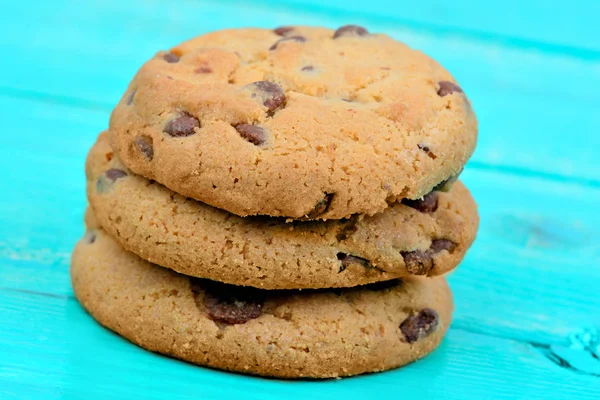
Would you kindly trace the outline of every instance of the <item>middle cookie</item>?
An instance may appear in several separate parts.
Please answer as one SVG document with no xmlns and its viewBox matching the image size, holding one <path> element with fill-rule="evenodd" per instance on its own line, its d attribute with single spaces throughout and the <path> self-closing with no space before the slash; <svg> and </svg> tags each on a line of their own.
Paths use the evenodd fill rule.
<svg viewBox="0 0 600 400">
<path fill-rule="evenodd" d="M 263 217 L 240 217 L 182 196 L 152 181 L 133 174 L 117 159 L 109 145 L 107 135 L 101 134 L 89 153 L 86 164 L 87 192 L 93 214 L 101 226 L 126 249 L 149 261 L 187 275 L 238 285 L 272 289 L 289 289 L 349 287 L 413 275 L 440 276 L 456 267 L 474 240 L 478 224 L 476 204 L 463 184 L 457 181 L 449 193 L 432 192 L 419 201 L 392 205 L 382 213 L 374 216 L 356 216 L 343 220 L 286 222 L 283 218 Z"/>
</svg>

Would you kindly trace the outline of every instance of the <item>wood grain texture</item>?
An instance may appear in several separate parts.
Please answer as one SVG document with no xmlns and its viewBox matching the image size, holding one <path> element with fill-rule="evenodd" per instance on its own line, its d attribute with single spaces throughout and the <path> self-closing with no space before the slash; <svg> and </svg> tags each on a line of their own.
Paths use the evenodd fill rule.
<svg viewBox="0 0 600 400">
<path fill-rule="evenodd" d="M 0 67 L 0 109 L 4 118 L 0 162 L 0 314 L 0 399 L 125 398 L 323 397 L 367 398 L 388 393 L 403 397 L 465 399 L 495 398 L 560 399 L 600 399 L 600 362 L 598 356 L 600 261 L 600 161 L 600 117 L 597 91 L 600 86 L 600 29 L 596 21 L 598 2 L 578 0 L 553 9 L 537 1 L 523 3 L 511 0 L 498 5 L 464 0 L 447 3 L 436 0 L 401 5 L 387 0 L 331 2 L 310 0 L 256 1 L 184 1 L 175 5 L 165 0 L 123 2 L 114 0 L 81 2 L 61 0 L 0 3 L 0 48 L 5 56 Z M 293 383 L 247 377 L 200 368 L 145 352 L 95 324 L 74 300 L 67 271 L 72 247 L 83 231 L 82 215 L 85 208 L 83 160 L 97 133 L 107 126 L 109 113 L 140 63 L 155 52 L 196 34 L 227 27 L 314 24 L 335 27 L 350 22 L 364 24 L 374 31 L 384 31 L 435 57 L 453 72 L 472 100 L 480 122 L 480 144 L 463 177 L 480 205 L 481 230 L 475 246 L 450 280 L 458 309 L 447 340 L 431 357 L 398 371 L 336 381 Z"/>
</svg>

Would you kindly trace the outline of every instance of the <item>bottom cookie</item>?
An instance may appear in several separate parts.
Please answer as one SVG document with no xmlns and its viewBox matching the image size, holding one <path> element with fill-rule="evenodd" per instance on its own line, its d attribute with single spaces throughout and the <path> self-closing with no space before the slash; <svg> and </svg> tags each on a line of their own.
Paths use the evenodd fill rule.
<svg viewBox="0 0 600 400">
<path fill-rule="evenodd" d="M 237 372 L 284 378 L 325 378 L 347 376 L 395 368 L 425 356 L 439 345 L 450 323 L 453 306 L 451 293 L 444 278 L 410 278 L 373 284 L 356 288 L 323 290 L 285 290 L 270 291 L 229 285 L 185 276 L 149 263 L 124 250 L 101 230 L 90 230 L 78 243 L 72 256 L 71 275 L 74 292 L 81 304 L 98 322 L 144 348 L 198 364 Z"/>
</svg>

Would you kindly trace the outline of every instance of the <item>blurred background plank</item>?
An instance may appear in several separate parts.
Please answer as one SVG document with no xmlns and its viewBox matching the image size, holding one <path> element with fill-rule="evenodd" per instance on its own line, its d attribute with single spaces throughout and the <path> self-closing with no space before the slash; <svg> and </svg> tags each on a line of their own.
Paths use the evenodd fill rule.
<svg viewBox="0 0 600 400">
<path fill-rule="evenodd" d="M 460 35 L 515 46 L 531 48 L 540 48 L 550 52 L 556 52 L 594 59 L 600 58 L 600 43 L 597 38 L 596 17 L 600 12 L 600 3 L 586 0 L 577 0 L 554 7 L 548 7 L 548 2 L 541 0 L 520 1 L 516 0 L 507 0 L 500 2 L 481 2 L 469 0 L 456 0 L 451 2 L 440 0 L 401 3 L 393 0 L 352 0 L 340 2 L 317 0 L 283 0 L 278 2 L 278 7 L 293 11 L 309 10 L 334 15 L 339 19 L 344 18 L 353 19 L 367 16 L 385 23 L 395 22 L 416 31 L 423 30 L 445 35 Z"/>
<path fill-rule="evenodd" d="M 283 24 L 315 24 L 335 27 L 348 21 L 337 13 L 326 11 L 340 6 L 272 7 L 266 2 L 212 1 L 187 1 L 176 7 L 166 1 L 120 2 L 113 0 L 98 2 L 75 2 L 63 0 L 32 10 L 27 3 L 7 3 L 1 6 L 0 12 L 17 14 L 0 28 L 0 44 L 10 56 L 5 58 L 0 77 L 0 92 L 8 96 L 63 102 L 71 105 L 109 110 L 116 104 L 139 65 L 160 49 L 165 49 L 189 37 L 226 26 L 239 27 L 247 25 L 273 27 Z M 394 23 L 394 11 L 387 17 L 370 18 L 371 13 L 385 8 L 369 7 L 367 12 L 348 15 L 350 22 L 363 23 L 373 31 L 383 31 L 436 58 L 454 74 L 472 101 L 480 122 L 481 139 L 473 160 L 473 167 L 516 168 L 528 173 L 535 171 L 556 179 L 569 178 L 600 186 L 600 164 L 595 161 L 595 150 L 600 148 L 600 116 L 596 91 L 600 84 L 600 57 L 583 56 L 569 51 L 554 51 L 535 41 L 529 46 L 514 45 L 511 40 L 497 41 L 472 33 L 442 35 L 434 28 L 412 29 L 412 24 Z M 534 3 L 522 9 L 512 2 L 496 10 L 488 10 L 498 22 L 489 26 L 490 31 L 520 18 L 531 20 L 530 32 L 538 34 L 537 27 L 557 25 L 544 14 L 532 16 L 538 8 Z M 598 7 L 589 2 L 588 9 L 572 7 L 559 22 L 572 24 L 572 31 L 599 43 L 598 35 L 584 36 L 585 31 L 597 29 L 586 17 Z M 443 8 L 446 14 L 478 23 L 483 9 L 470 9 L 464 0 Z M 435 19 L 437 14 L 426 10 L 437 7 L 435 3 L 412 10 L 417 16 L 428 15 Z M 560 38 L 559 30 L 546 30 L 549 43 Z M 17 32 L 20 40 L 15 40 L 10 32 Z M 351 2 L 348 7 L 359 7 L 358 2 Z M 575 24 L 575 15 L 583 18 Z"/>
</svg>

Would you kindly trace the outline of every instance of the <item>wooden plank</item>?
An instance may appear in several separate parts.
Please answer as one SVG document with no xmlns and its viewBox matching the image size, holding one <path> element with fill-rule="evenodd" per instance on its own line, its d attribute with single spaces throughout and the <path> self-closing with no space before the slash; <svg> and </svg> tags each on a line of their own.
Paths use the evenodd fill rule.
<svg viewBox="0 0 600 400">
<path fill-rule="evenodd" d="M 139 65 L 158 49 L 165 48 L 193 35 L 227 26 L 256 25 L 270 27 L 284 22 L 318 24 L 335 26 L 341 23 L 338 17 L 309 8 L 302 12 L 259 4 L 243 10 L 244 18 L 238 18 L 240 11 L 232 8 L 230 3 L 210 2 L 186 3 L 186 7 L 175 8 L 162 1 L 147 3 L 109 1 L 105 2 L 74 3 L 64 0 L 52 8 L 41 8 L 31 15 L 35 24 L 19 23 L 32 13 L 26 3 L 2 4 L 5 23 L 0 24 L 0 45 L 8 55 L 0 69 L 0 93 L 109 110 L 116 102 Z M 481 140 L 473 161 L 487 167 L 516 168 L 600 184 L 600 165 L 595 162 L 595 150 L 600 147 L 600 115 L 597 111 L 596 88 L 600 86 L 600 71 L 598 61 L 534 48 L 511 47 L 477 38 L 448 35 L 399 27 L 391 22 L 376 20 L 370 28 L 388 32 L 429 53 L 453 71 L 472 100 L 481 122 Z M 11 39 L 13 31 L 19 33 L 21 40 L 17 42 Z M 57 30 L 58 21 L 78 21 L 61 25 Z M 197 22 L 199 14 L 204 18 L 200 27 Z M 44 68 L 39 68 L 39 59 L 44 60 Z M 106 29 L 108 20 L 115 29 Z"/>
<path fill-rule="evenodd" d="M 600 215 L 595 211 L 600 201 L 600 187 L 558 180 L 548 180 L 534 176 L 524 176 L 468 167 L 463 177 L 479 202 L 482 221 L 478 240 L 462 266 L 451 278 L 457 301 L 456 326 L 476 332 L 540 343 L 564 344 L 569 334 L 587 326 L 600 325 L 596 310 L 600 309 L 600 301 L 591 282 L 600 281 L 600 246 L 595 238 L 599 237 Z M 8 173 L 10 179 L 0 180 L 0 260 L 0 286 L 63 295 L 71 294 L 67 275 L 69 252 L 82 231 L 82 217 L 85 206 L 83 166 L 85 154 L 108 115 L 105 111 L 87 110 L 23 100 L 8 100 L 0 98 L 0 106 L 12 117 L 4 122 L 6 130 L 19 135 L 6 135 L 4 145 L 0 150 L 0 168 Z"/>
<path fill-rule="evenodd" d="M 509 46 L 536 47 L 550 51 L 595 58 L 600 57 L 600 43 L 597 39 L 600 32 L 595 18 L 600 12 L 600 2 L 581 0 L 549 7 L 547 2 L 539 0 L 529 1 L 510 0 L 499 2 L 480 2 L 468 0 L 460 0 L 449 2 L 441 0 L 432 0 L 425 2 L 398 3 L 392 0 L 373 0 L 368 2 L 368 7 L 364 0 L 350 0 L 342 2 L 315 0 L 282 0 L 277 3 L 280 9 L 285 9 L 291 12 L 307 11 L 335 16 L 353 22 L 358 20 L 393 22 L 414 30 L 431 32 L 439 35 L 472 37 L 492 42 L 499 42 Z"/>
<path fill-rule="evenodd" d="M 337 395 L 346 398 L 371 398 L 374 393 L 399 393 L 406 398 L 432 399 L 442 397 L 446 399 L 482 398 L 563 399 L 568 398 L 597 399 L 600 392 L 600 380 L 559 367 L 536 348 L 522 343 L 452 329 L 440 348 L 429 357 L 404 368 L 385 373 L 339 380 L 290 382 L 248 377 L 201 368 L 152 354 L 134 346 L 96 324 L 72 298 L 58 298 L 0 291 L 0 318 L 3 322 L 0 346 L 3 352 L 0 364 L 0 397 L 12 399 L 36 397 L 48 399 L 59 398 L 135 398 L 141 395 L 149 399 L 176 398 L 260 398 L 264 399 L 297 398 L 330 398 Z"/>
<path fill-rule="evenodd" d="M 0 45 L 10 55 L 0 69 L 9 74 L 1 77 L 0 86 L 48 92 L 95 100 L 111 106 L 119 98 L 127 82 L 140 65 L 158 50 L 167 48 L 187 38 L 213 30 L 229 27 L 258 26 L 269 28 L 285 23 L 294 24 L 313 24 L 335 27 L 344 22 L 340 18 L 324 13 L 311 12 L 310 8 L 297 12 L 264 4 L 244 8 L 243 18 L 233 18 L 241 15 L 227 2 L 208 1 L 188 2 L 185 7 L 171 7 L 168 2 L 119 2 L 115 0 L 82 3 L 63 0 L 53 3 L 54 7 L 33 10 L 21 3 L 8 3 L 1 5 Z M 381 20 L 368 25 L 372 30 L 386 32 L 405 41 L 438 59 L 451 70 L 468 90 L 483 83 L 506 87 L 512 91 L 520 88 L 536 92 L 587 95 L 591 100 L 600 78 L 596 62 L 566 55 L 549 53 L 541 49 L 521 49 L 471 38 L 414 30 Z M 570 84 L 549 84 L 549 78 L 556 82 L 563 82 L 568 75 Z M 11 32 L 19 32 L 20 41 L 13 41 Z M 31 26 L 19 23 L 26 18 L 33 19 Z M 38 68 L 40 59 L 44 59 L 44 69 Z M 200 27 L 197 22 L 199 14 L 204 18 Z M 467 84 L 473 78 L 478 78 L 475 85 Z M 583 23 L 575 26 L 587 26 Z"/>
<path fill-rule="evenodd" d="M 372 0 L 366 8 L 363 0 L 350 0 L 341 2 L 310 0 L 283 0 L 275 3 L 263 0 L 248 3 L 240 0 L 218 1 L 191 1 L 173 8 L 165 1 L 144 2 L 136 1 L 126 3 L 91 1 L 83 8 L 75 1 L 56 2 L 56 7 L 50 8 L 43 2 L 28 15 L 16 14 L 30 20 L 44 22 L 39 16 L 57 10 L 66 15 L 81 18 L 98 11 L 132 12 L 136 15 L 158 20 L 187 14 L 191 20 L 203 16 L 203 24 L 211 23 L 209 14 L 215 5 L 226 7 L 230 23 L 245 22 L 247 26 L 256 24 L 246 13 L 275 14 L 285 21 L 297 15 L 302 18 L 315 15 L 334 17 L 341 22 L 363 22 L 369 24 L 389 23 L 416 31 L 424 31 L 440 36 L 462 36 L 492 42 L 498 42 L 508 46 L 538 47 L 550 52 L 554 51 L 578 56 L 599 58 L 600 44 L 597 39 L 599 31 L 595 18 L 600 12 L 600 3 L 587 0 L 579 0 L 566 4 L 548 7 L 546 2 L 538 0 L 523 3 L 517 0 L 510 0 L 499 3 L 487 3 L 459 0 L 450 3 L 437 0 L 399 5 L 391 0 Z M 26 9 L 21 5 L 16 3 L 3 5 L 4 13 L 19 13 Z M 243 16 L 239 10 L 244 7 Z"/>
<path fill-rule="evenodd" d="M 543 179 L 467 169 L 462 179 L 471 190 L 480 207 L 481 223 L 477 240 L 461 266 L 450 278 L 457 305 L 457 326 L 477 332 L 541 343 L 565 343 L 567 336 L 581 328 L 600 327 L 600 317 L 595 310 L 600 309 L 600 300 L 595 294 L 600 277 L 600 244 L 596 239 L 600 234 L 600 214 L 594 211 L 600 202 L 600 189 L 564 182 L 553 182 Z"/>
</svg>

